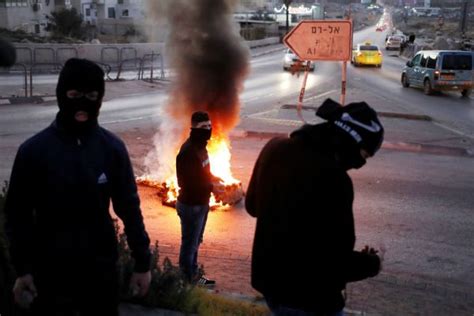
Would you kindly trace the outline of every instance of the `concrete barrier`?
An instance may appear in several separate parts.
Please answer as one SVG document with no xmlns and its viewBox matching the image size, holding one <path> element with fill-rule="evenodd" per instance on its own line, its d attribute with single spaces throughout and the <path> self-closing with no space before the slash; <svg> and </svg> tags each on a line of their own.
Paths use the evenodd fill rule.
<svg viewBox="0 0 474 316">
<path fill-rule="evenodd" d="M 118 64 L 123 60 L 131 58 L 130 54 L 133 54 L 133 58 L 143 58 L 143 56 L 151 54 L 160 54 L 165 56 L 165 43 L 142 43 L 120 44 L 49 44 L 27 43 L 14 43 L 18 53 L 17 63 L 30 65 L 33 63 L 64 63 L 66 56 L 73 57 L 84 58 L 95 61 L 114 64 Z M 250 48 L 276 44 L 280 43 L 278 37 L 271 37 L 260 40 L 245 41 L 245 44 Z"/>
<path fill-rule="evenodd" d="M 48 44 L 26 43 L 14 43 L 15 46 L 20 53 L 18 54 L 17 63 L 29 64 L 33 63 L 50 63 L 53 55 L 52 53 L 46 54 L 44 52 L 58 51 L 65 52 L 74 52 L 73 56 L 80 58 L 84 58 L 95 61 L 101 61 L 105 58 L 104 62 L 113 60 L 114 63 L 121 61 L 120 52 L 129 51 L 133 50 L 134 54 L 135 55 L 140 58 L 147 54 L 155 53 L 163 54 L 164 43 L 145 43 L 123 44 Z M 64 63 L 64 55 L 58 54 L 63 57 L 58 60 L 54 60 L 54 62 Z M 32 61 L 31 54 L 35 57 Z M 55 53 L 55 58 L 59 55 Z M 125 55 L 123 59 L 128 59 Z M 42 54 L 36 53 L 41 52 Z"/>
</svg>

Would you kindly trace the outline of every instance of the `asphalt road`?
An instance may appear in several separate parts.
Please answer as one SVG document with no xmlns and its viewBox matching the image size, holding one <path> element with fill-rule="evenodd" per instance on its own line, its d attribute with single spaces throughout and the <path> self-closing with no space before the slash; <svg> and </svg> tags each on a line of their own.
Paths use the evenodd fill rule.
<svg viewBox="0 0 474 316">
<path fill-rule="evenodd" d="M 379 277 L 350 286 L 349 307 L 372 314 L 389 315 L 443 315 L 449 312 L 459 315 L 471 315 L 474 310 L 473 282 L 474 268 L 474 218 L 472 213 L 474 202 L 474 159 L 467 155 L 454 155 L 451 151 L 441 154 L 434 154 L 421 150 L 406 151 L 401 147 L 393 150 L 383 149 L 361 171 L 351 172 L 356 190 L 355 213 L 358 247 L 368 244 L 376 247 L 383 245 L 387 250 L 383 272 Z M 348 85 L 347 102 L 365 100 L 379 111 L 408 115 L 428 115 L 433 121 L 423 121 L 404 118 L 383 118 L 387 141 L 472 149 L 474 130 L 474 105 L 471 99 L 463 99 L 453 93 L 427 97 L 419 90 L 402 88 L 399 82 L 400 69 L 406 61 L 386 53 L 383 68 L 354 68 L 348 64 Z M 241 121 L 236 130 L 285 133 L 301 125 L 294 111 L 284 107 L 296 103 L 302 79 L 282 71 L 283 50 L 251 59 L 251 71 L 241 94 Z M 249 282 L 249 264 L 254 222 L 240 204 L 230 210 L 213 212 L 210 216 L 201 258 L 209 275 L 217 277 L 220 291 L 253 295 Z M 167 86 L 159 86 L 154 90 L 137 86 L 132 88 L 107 89 L 118 93 L 108 95 L 101 114 L 101 121 L 104 126 L 119 134 L 125 139 L 137 170 L 142 170 L 144 153 L 152 148 L 152 138 L 156 125 L 168 119 L 164 114 Z M 16 149 L 23 140 L 48 125 L 57 109 L 53 102 L 40 105 L 0 105 L 0 180 L 7 179 Z M 175 259 L 179 245 L 179 222 L 173 210 L 162 206 L 150 188 L 140 188 L 146 224 L 152 238 L 159 240 L 164 254 Z M 309 75 L 304 105 L 317 106 L 327 97 L 339 98 L 341 63 L 317 62 L 315 72 Z M 263 137 L 232 137 L 233 171 L 246 187 L 256 156 L 267 139 Z M 370 29 L 355 33 L 355 41 L 363 41 L 369 38 L 380 45 L 386 35 Z M 317 122 L 312 111 L 305 111 L 304 116 L 309 122 Z"/>
</svg>

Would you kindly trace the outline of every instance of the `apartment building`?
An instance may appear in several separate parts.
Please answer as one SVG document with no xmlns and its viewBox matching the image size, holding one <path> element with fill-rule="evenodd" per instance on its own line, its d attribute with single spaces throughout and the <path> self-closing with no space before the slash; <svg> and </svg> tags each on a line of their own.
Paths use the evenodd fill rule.
<svg viewBox="0 0 474 316">
<path fill-rule="evenodd" d="M 72 6 L 76 8 L 83 15 L 84 21 L 90 24 L 97 25 L 97 20 L 108 19 L 125 19 L 130 18 L 143 19 L 144 17 L 145 5 L 144 0 L 71 0 Z"/>
<path fill-rule="evenodd" d="M 0 27 L 12 30 L 22 30 L 26 32 L 39 34 L 40 35 L 46 35 L 47 33 L 45 29 L 47 21 L 45 16 L 51 14 L 51 12 L 56 10 L 60 7 L 68 7 L 70 0 L 0 0 Z"/>
</svg>

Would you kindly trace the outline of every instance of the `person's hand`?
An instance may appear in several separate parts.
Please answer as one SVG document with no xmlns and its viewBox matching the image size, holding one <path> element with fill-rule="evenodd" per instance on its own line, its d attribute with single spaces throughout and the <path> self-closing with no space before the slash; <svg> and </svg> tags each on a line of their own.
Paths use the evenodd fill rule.
<svg viewBox="0 0 474 316">
<path fill-rule="evenodd" d="M 131 277 L 130 282 L 130 288 L 132 296 L 138 296 L 142 297 L 146 295 L 149 289 L 150 284 L 151 280 L 151 273 L 150 271 L 142 273 L 134 272 Z"/>
<path fill-rule="evenodd" d="M 225 186 L 223 182 L 213 182 L 213 186 L 212 191 L 214 194 L 220 194 L 224 193 L 225 189 Z"/>
<path fill-rule="evenodd" d="M 374 248 L 370 247 L 367 245 L 365 245 L 363 249 L 360 251 L 363 253 L 365 253 L 373 255 L 377 255 L 378 252 L 379 251 Z"/>
<path fill-rule="evenodd" d="M 218 177 L 216 177 L 214 176 L 212 183 L 212 191 L 218 201 L 220 199 L 219 196 L 225 193 L 225 187 L 224 180 Z"/>
<path fill-rule="evenodd" d="M 365 247 L 360 251 L 363 253 L 370 254 L 368 255 L 373 255 L 378 257 L 380 262 L 379 268 L 377 274 L 382 270 L 382 267 L 386 250 L 385 248 L 386 247 L 382 245 L 380 248 L 380 250 L 376 250 L 376 249 L 367 245 L 365 245 Z"/>
<path fill-rule="evenodd" d="M 34 299 L 37 295 L 37 291 L 34 282 L 33 277 L 30 273 L 25 275 L 17 278 L 14 285 L 13 290 L 14 297 L 15 303 L 19 305 L 21 308 L 28 309 L 30 305 Z"/>
</svg>

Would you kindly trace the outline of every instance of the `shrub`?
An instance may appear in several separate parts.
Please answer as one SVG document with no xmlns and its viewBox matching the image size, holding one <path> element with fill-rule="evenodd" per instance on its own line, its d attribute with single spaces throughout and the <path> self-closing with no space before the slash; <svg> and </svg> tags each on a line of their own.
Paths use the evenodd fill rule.
<svg viewBox="0 0 474 316">
<path fill-rule="evenodd" d="M 152 260 L 151 267 L 152 279 L 149 292 L 144 298 L 138 298 L 132 297 L 129 282 L 133 271 L 134 261 L 131 256 L 131 252 L 126 241 L 126 235 L 120 231 L 118 224 L 116 220 L 115 225 L 118 242 L 119 260 L 118 258 L 119 279 L 121 300 L 150 307 L 158 307 L 176 310 L 186 308 L 186 302 L 189 301 L 189 296 L 193 286 L 186 282 L 179 269 L 173 265 L 168 258 L 164 259 L 162 267 L 158 264 L 160 259 L 158 242 L 155 243 L 151 250 L 152 254 Z"/>
<path fill-rule="evenodd" d="M 75 8 L 69 9 L 62 9 L 58 11 L 53 11 L 49 17 L 47 14 L 46 18 L 48 22 L 46 30 L 52 32 L 55 36 L 81 38 L 82 34 L 82 18 Z"/>
<path fill-rule="evenodd" d="M 210 316 L 217 315 L 235 315 L 250 316 L 267 315 L 269 312 L 266 307 L 246 302 L 235 300 L 211 293 L 206 290 L 194 286 L 190 284 L 185 280 L 178 267 L 174 266 L 167 256 L 163 261 L 162 268 L 159 264 L 160 259 L 158 242 L 156 242 L 152 248 L 152 279 L 149 292 L 144 298 L 135 298 L 130 295 L 129 282 L 133 269 L 133 261 L 126 240 L 125 234 L 120 232 L 118 223 L 116 221 L 115 225 L 117 234 L 119 251 L 119 268 L 121 300 L 124 301 L 149 307 L 162 308 L 179 311 L 187 313 Z M 200 273 L 204 273 L 202 265 Z"/>
</svg>

